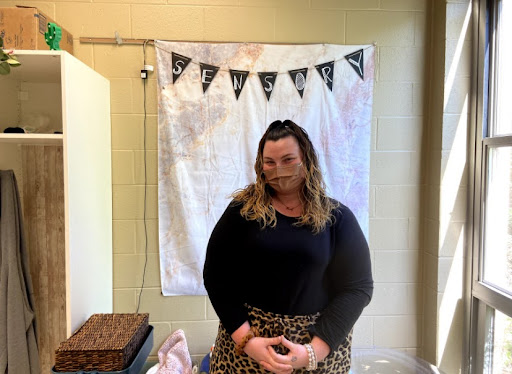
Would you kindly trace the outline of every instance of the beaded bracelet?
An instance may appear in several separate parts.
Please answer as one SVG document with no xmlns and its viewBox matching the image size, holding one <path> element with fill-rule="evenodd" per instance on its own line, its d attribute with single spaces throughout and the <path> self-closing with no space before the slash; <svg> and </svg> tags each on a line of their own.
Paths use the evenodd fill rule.
<svg viewBox="0 0 512 374">
<path fill-rule="evenodd" d="M 317 369 L 317 363 L 316 354 L 311 344 L 304 344 L 305 347 L 308 353 L 308 365 L 306 368 L 307 371 L 312 371 Z"/>
<path fill-rule="evenodd" d="M 243 355 L 244 353 L 244 349 L 248 341 L 253 338 L 259 336 L 258 330 L 253 326 L 252 325 L 250 329 L 247 333 L 242 339 L 239 344 L 236 345 L 235 350 L 236 354 L 239 355 Z"/>
</svg>

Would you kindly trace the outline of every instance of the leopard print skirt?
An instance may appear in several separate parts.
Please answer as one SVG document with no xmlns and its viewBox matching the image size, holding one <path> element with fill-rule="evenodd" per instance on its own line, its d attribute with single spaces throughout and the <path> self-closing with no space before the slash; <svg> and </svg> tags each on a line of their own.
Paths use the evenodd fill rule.
<svg viewBox="0 0 512 374">
<path fill-rule="evenodd" d="M 310 342 L 312 338 L 308 330 L 309 325 L 313 325 L 320 314 L 299 316 L 284 315 L 266 312 L 254 307 L 247 306 L 250 325 L 256 327 L 261 337 L 274 337 L 283 335 L 292 342 L 299 344 L 305 344 Z M 235 353 L 235 343 L 220 322 L 218 332 L 210 363 L 210 374 L 258 374 L 269 373 L 264 368 L 245 354 L 240 356 Z M 308 373 L 319 374 L 344 374 L 349 373 L 350 367 L 352 331 L 341 345 L 319 363 L 316 371 L 308 372 L 305 368 L 293 370 L 293 374 L 304 374 Z M 287 350 L 283 345 L 273 347 L 279 354 L 286 354 Z"/>
</svg>

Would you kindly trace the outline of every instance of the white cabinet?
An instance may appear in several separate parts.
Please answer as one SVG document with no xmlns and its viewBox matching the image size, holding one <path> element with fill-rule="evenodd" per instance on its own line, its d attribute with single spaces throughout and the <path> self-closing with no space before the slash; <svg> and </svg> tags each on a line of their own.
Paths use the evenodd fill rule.
<svg viewBox="0 0 512 374">
<path fill-rule="evenodd" d="M 32 279 L 35 286 L 37 319 L 43 372 L 48 372 L 45 366 L 53 359 L 53 352 L 60 341 L 67 337 L 93 313 L 112 313 L 112 208 L 111 163 L 110 88 L 108 80 L 65 51 L 14 51 L 22 65 L 6 76 L 0 76 L 0 169 L 13 169 L 17 178 L 24 212 L 25 230 L 28 242 Z M 16 126 L 42 130 L 52 133 L 4 134 L 4 128 Z M 56 129 L 63 134 L 53 134 Z"/>
</svg>

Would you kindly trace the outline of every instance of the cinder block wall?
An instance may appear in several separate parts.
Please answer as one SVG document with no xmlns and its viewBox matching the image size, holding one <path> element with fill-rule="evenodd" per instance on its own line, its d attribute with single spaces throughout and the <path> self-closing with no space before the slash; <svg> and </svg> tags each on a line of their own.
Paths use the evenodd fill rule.
<svg viewBox="0 0 512 374">
<path fill-rule="evenodd" d="M 422 356 L 425 345 L 436 347 L 436 336 L 424 334 L 424 270 L 448 273 L 450 269 L 439 265 L 437 256 L 429 256 L 430 266 L 424 266 L 425 239 L 422 234 L 426 221 L 425 206 L 431 205 L 431 189 L 440 185 L 439 180 L 428 180 L 428 166 L 432 160 L 425 155 L 432 146 L 427 129 L 432 124 L 426 111 L 431 103 L 428 99 L 433 87 L 443 83 L 444 73 L 433 74 L 428 62 L 435 58 L 431 41 L 432 4 L 444 5 L 446 1 L 406 0 L 102 0 L 24 1 L 1 1 L 1 6 L 28 5 L 36 6 L 67 28 L 74 36 L 75 56 L 111 80 L 114 256 L 114 312 L 132 312 L 136 310 L 145 262 L 143 210 L 144 192 L 143 115 L 144 111 L 143 86 L 139 73 L 143 63 L 143 47 L 130 45 L 80 44 L 78 37 L 113 37 L 116 30 L 121 37 L 195 41 L 239 41 L 297 43 L 376 44 L 376 76 L 372 127 L 370 195 L 370 238 L 376 287 L 373 301 L 355 326 L 354 347 L 392 347 Z M 150 313 L 151 324 L 155 326 L 155 347 L 151 355 L 154 359 L 159 346 L 172 331 L 181 328 L 185 331 L 191 354 L 197 361 L 207 352 L 214 341 L 218 320 L 206 296 L 163 297 L 160 292 L 158 244 L 157 191 L 157 119 L 156 74 L 150 74 L 147 86 L 147 166 L 148 197 L 147 210 L 148 258 L 145 284 L 139 311 Z M 155 52 L 153 46 L 147 46 L 147 63 L 155 65 Z M 442 35 L 435 43 L 445 43 Z M 464 4 L 470 1 L 447 1 Z M 453 14 L 460 19 L 465 14 Z"/>
</svg>

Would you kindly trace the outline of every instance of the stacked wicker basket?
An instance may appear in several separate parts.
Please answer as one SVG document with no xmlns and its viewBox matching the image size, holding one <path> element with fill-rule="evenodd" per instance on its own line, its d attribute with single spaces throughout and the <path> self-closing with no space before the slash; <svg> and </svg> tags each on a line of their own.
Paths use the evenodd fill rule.
<svg viewBox="0 0 512 374">
<path fill-rule="evenodd" d="M 55 364 L 55 369 L 60 372 L 89 371 L 93 370 L 105 372 L 123 370 L 129 366 L 144 342 L 149 332 L 149 314 L 94 314 L 68 339 L 60 344 L 56 351 Z"/>
</svg>

